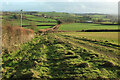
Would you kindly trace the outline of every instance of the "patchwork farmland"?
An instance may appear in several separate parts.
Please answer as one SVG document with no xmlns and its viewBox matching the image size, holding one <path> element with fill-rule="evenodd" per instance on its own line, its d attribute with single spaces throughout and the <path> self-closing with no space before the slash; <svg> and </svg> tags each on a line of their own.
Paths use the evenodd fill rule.
<svg viewBox="0 0 120 80">
<path fill-rule="evenodd" d="M 70 24 L 62 24 L 60 28 L 58 29 L 60 30 L 71 31 L 75 31 L 88 30 L 118 30 L 118 25 L 106 25 L 98 24 L 84 23 L 72 23 Z M 74 26 L 74 27 L 73 28 L 73 26 Z"/>
<path fill-rule="evenodd" d="M 85 80 L 96 79 L 94 80 L 102 79 L 113 80 L 111 79 L 116 80 L 120 78 L 120 52 L 119 37 L 118 39 L 119 34 L 118 23 L 116 22 L 112 22 L 109 17 L 108 19 L 107 16 L 109 15 L 101 14 L 95 14 L 91 15 L 87 14 L 74 14 L 67 13 L 49 12 L 24 12 L 23 15 L 23 22 L 22 26 L 27 29 L 31 29 L 33 30 L 35 35 L 34 37 L 35 38 L 30 41 L 24 43 L 19 46 L 15 46 L 19 44 L 12 45 L 12 46 L 17 48 L 16 50 L 12 50 L 9 48 L 5 46 L 2 50 L 2 60 L 3 58 L 2 66 L 2 70 L 3 80 L 10 79 L 26 79 L 30 80 L 35 79 L 49 79 L 66 79 Z M 5 24 L 8 20 L 10 26 L 13 27 L 20 26 L 19 15 L 16 13 L 4 13 L 3 18 L 3 22 L 4 26 L 9 26 Z M 99 30 L 99 32 L 94 32 L 94 29 L 95 30 Z M 93 32 L 89 31 L 90 30 L 93 30 Z M 89 30 L 86 32 L 85 31 L 85 30 Z"/>
</svg>

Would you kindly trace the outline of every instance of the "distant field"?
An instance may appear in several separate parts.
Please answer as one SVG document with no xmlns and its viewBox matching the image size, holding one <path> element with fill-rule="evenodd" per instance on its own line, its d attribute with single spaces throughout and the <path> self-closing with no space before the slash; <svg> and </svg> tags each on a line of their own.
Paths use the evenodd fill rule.
<svg viewBox="0 0 120 80">
<path fill-rule="evenodd" d="M 54 26 L 38 26 L 38 29 L 42 29 L 51 28 Z"/>
<path fill-rule="evenodd" d="M 0 21 L 2 18 L 2 16 L 0 16 Z"/>
<path fill-rule="evenodd" d="M 56 20 L 52 19 L 44 18 L 40 17 L 37 17 L 33 18 L 27 18 L 27 19 L 35 21 L 55 21 L 56 23 Z"/>
<path fill-rule="evenodd" d="M 105 18 L 107 16 L 105 15 L 90 15 L 90 17 L 99 18 Z"/>
<path fill-rule="evenodd" d="M 37 16 L 31 15 L 24 15 L 25 17 L 29 17 L 30 18 L 31 17 L 32 18 Z"/>
<path fill-rule="evenodd" d="M 28 18 L 26 19 L 32 20 L 34 21 L 29 21 L 27 20 L 23 22 L 23 26 L 24 25 L 30 25 L 30 22 L 32 22 L 36 25 L 56 25 L 57 24 L 56 21 L 57 20 L 45 18 L 41 17 L 39 17 L 32 15 L 24 15 Z M 44 21 L 48 23 L 35 22 L 38 21 Z M 55 21 L 55 23 L 50 23 L 50 21 Z M 26 24 L 24 24 L 24 23 L 25 23 Z"/>
<path fill-rule="evenodd" d="M 31 27 L 33 27 L 37 26 L 37 28 L 33 29 L 35 32 L 41 29 L 51 28 L 58 23 L 57 22 L 57 21 L 53 19 L 46 18 L 42 17 L 38 17 L 33 15 L 25 15 L 24 13 L 23 17 L 24 17 L 22 21 L 22 26 L 27 29 L 31 29 Z M 13 16 L 13 14 L 5 16 L 2 17 L 4 18 L 2 23 L 4 24 L 2 25 L 7 25 L 16 26 L 14 27 L 18 26 L 21 26 L 21 21 L 17 15 L 16 18 Z M 9 18 L 9 22 L 8 20 L 7 24 L 6 23 L 6 22 Z"/>
<path fill-rule="evenodd" d="M 120 43 L 119 41 L 118 43 L 118 32 L 71 32 L 73 33 L 69 32 L 65 33 L 67 32 L 63 33 L 60 33 L 60 34 L 72 36 L 79 37 L 85 37 L 90 39 L 101 40 L 106 41 L 106 40 L 110 42 L 118 44 L 119 43 Z"/>
<path fill-rule="evenodd" d="M 35 32 L 39 30 L 42 29 L 52 28 L 54 26 L 37 26 L 37 28 L 38 30 L 35 30 Z M 29 27 L 25 27 L 23 28 L 29 29 Z"/>
<path fill-rule="evenodd" d="M 111 20 L 107 18 L 105 18 L 93 17 L 92 20 L 96 20 L 100 19 L 105 20 Z"/>
<path fill-rule="evenodd" d="M 43 23 L 39 22 L 31 21 L 24 20 L 23 25 L 31 25 L 32 22 L 34 25 L 56 25 L 58 23 Z"/>
<path fill-rule="evenodd" d="M 56 25 L 58 23 L 42 23 L 36 22 L 37 25 Z"/>
<path fill-rule="evenodd" d="M 55 16 L 63 17 L 70 16 L 74 16 L 74 14 L 63 13 L 59 12 L 40 12 L 37 14 L 44 14 L 48 16 L 57 17 Z"/>
<path fill-rule="evenodd" d="M 106 19 L 106 15 L 91 15 L 89 16 L 93 19 L 98 19 L 107 20 L 111 20 L 107 18 Z"/>
<path fill-rule="evenodd" d="M 23 20 L 22 26 L 23 24 L 23 26 L 26 25 L 32 25 L 30 24 L 37 25 L 56 25 L 58 23 L 52 23 L 48 22 L 50 23 L 46 22 L 48 23 L 37 22 L 33 21 Z M 20 26 L 20 22 L 21 24 L 20 20 L 13 20 L 15 21 L 10 21 L 9 23 L 16 26 Z"/>
<path fill-rule="evenodd" d="M 69 31 L 73 31 L 86 30 L 94 30 L 107 29 L 118 29 L 118 26 L 116 25 L 103 25 L 99 24 L 85 23 L 73 23 L 71 24 L 62 24 L 59 29 L 60 30 Z"/>
<path fill-rule="evenodd" d="M 114 24 L 111 22 L 100 22 L 103 24 Z M 113 23 L 116 24 L 117 24 L 117 22 Z"/>
</svg>

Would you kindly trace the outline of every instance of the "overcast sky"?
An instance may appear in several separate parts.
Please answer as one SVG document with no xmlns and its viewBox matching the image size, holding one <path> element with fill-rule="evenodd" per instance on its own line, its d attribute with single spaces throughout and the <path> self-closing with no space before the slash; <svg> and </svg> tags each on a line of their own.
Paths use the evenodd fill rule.
<svg viewBox="0 0 120 80">
<path fill-rule="evenodd" d="M 65 12 L 74 13 L 100 13 L 113 14 L 117 14 L 118 12 L 118 1 L 120 0 L 2 0 L 2 10 L 5 11 L 20 11 L 18 10 L 23 9 L 25 11 L 46 11 L 44 12 L 49 11 Z"/>
<path fill-rule="evenodd" d="M 0 1 L 7 2 L 118 2 L 120 0 L 2 0 Z"/>
</svg>

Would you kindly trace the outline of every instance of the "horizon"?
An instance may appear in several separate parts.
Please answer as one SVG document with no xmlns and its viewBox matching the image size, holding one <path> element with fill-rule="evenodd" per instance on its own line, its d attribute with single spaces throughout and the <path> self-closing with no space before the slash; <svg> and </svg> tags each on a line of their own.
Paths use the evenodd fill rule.
<svg viewBox="0 0 120 80">
<path fill-rule="evenodd" d="M 99 15 L 116 15 L 116 14 L 105 14 L 105 13 L 84 13 L 84 12 L 83 13 L 69 13 L 69 12 L 46 11 L 46 12 L 56 12 L 56 13 L 69 13 L 69 14 L 99 14 Z M 19 11 L 2 11 L 2 12 L 14 12 L 17 13 L 17 12 L 20 12 L 20 10 Z M 41 11 L 23 11 L 23 12 L 38 12 L 38 13 L 41 12 Z M 42 11 L 42 12 L 44 12 Z"/>
<path fill-rule="evenodd" d="M 21 10 L 22 8 L 25 11 L 31 11 L 46 12 L 53 12 L 51 11 L 60 12 L 75 13 L 92 13 L 107 14 L 118 14 L 118 3 L 116 2 L 39 2 L 35 1 L 37 2 L 2 2 L 2 11 L 12 11 L 12 12 Z"/>
</svg>

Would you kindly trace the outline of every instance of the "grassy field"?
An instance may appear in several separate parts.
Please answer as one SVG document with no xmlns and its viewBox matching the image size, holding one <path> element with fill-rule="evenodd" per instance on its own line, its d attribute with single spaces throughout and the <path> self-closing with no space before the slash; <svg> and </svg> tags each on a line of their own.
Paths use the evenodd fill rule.
<svg viewBox="0 0 120 80">
<path fill-rule="evenodd" d="M 23 24 L 24 25 L 31 25 L 32 22 L 34 25 L 56 25 L 58 23 L 45 23 L 32 21 L 24 20 L 22 21 L 24 21 Z"/>
<path fill-rule="evenodd" d="M 99 24 L 85 23 L 72 23 L 70 24 L 62 24 L 59 29 L 59 30 L 70 31 L 74 31 L 87 30 L 94 30 L 107 29 L 118 29 L 118 26 L 116 25 L 103 25 Z"/>
<path fill-rule="evenodd" d="M 72 33 L 71 32 L 63 32 L 62 34 L 64 35 L 75 36 L 75 37 L 85 37 L 90 39 L 95 39 L 95 40 L 103 40 L 103 41 L 109 41 L 109 42 L 116 43 L 117 44 L 120 43 L 118 40 L 118 32 L 72 32 Z M 60 33 L 61 34 L 61 33 Z"/>
<path fill-rule="evenodd" d="M 74 16 L 74 14 L 70 14 L 66 13 L 62 12 L 64 13 L 58 12 L 40 12 L 37 14 L 45 14 L 46 16 L 57 17 L 55 16 L 63 17 L 70 16 Z"/>
<path fill-rule="evenodd" d="M 35 32 L 41 29 L 51 28 L 52 27 L 55 25 L 57 25 L 57 24 L 56 20 L 42 17 L 38 17 L 33 15 L 29 15 L 23 14 L 22 26 L 27 29 L 28 28 L 29 29 L 33 29 Z M 16 27 L 17 26 L 21 26 L 21 22 L 18 15 L 17 15 L 15 19 L 13 15 L 15 14 L 9 14 L 11 15 L 4 16 L 3 21 L 3 26 L 7 26 L 7 25 L 11 26 Z M 40 25 L 45 25 L 43 26 L 38 26 Z M 39 21 L 43 21 L 44 22 L 39 22 Z M 51 22 L 52 20 L 52 24 Z M 36 27 L 37 25 L 37 29 Z M 33 21 L 30 21 L 31 20 Z M 6 23 L 7 21 L 7 24 Z M 34 28 L 31 28 L 32 27 Z"/>
<path fill-rule="evenodd" d="M 51 34 L 40 36 L 36 36 L 36 38 L 30 42 L 27 43 L 22 45 L 20 49 L 18 51 L 8 54 L 3 53 L 3 57 L 2 55 L 3 61 L 2 61 L 3 66 L 2 67 L 3 71 L 2 76 L 3 74 L 3 79 L 28 79 L 48 79 L 53 78 L 51 79 L 60 78 L 66 78 L 70 79 L 72 78 L 80 80 L 89 79 L 95 79 L 104 78 L 109 79 L 116 78 L 116 79 L 120 78 L 120 69 L 119 54 L 120 56 L 119 52 L 115 46 L 115 45 L 109 46 L 111 47 L 106 47 L 101 44 L 98 44 L 99 41 L 96 43 L 84 40 L 84 37 L 83 39 L 75 38 L 77 37 L 66 36 L 62 34 L 52 34 L 51 32 Z M 107 45 L 107 42 L 103 43 L 105 44 L 106 43 Z"/>
<path fill-rule="evenodd" d="M 58 23 L 41 23 L 37 22 L 34 24 L 41 25 L 56 25 Z"/>
<path fill-rule="evenodd" d="M 90 15 L 90 17 L 95 18 L 105 18 L 107 16 L 105 15 Z"/>
<path fill-rule="evenodd" d="M 25 17 L 30 18 L 35 18 L 37 16 L 31 15 L 24 15 Z"/>
<path fill-rule="evenodd" d="M 51 28 L 54 26 L 38 26 L 38 29 L 42 29 Z"/>
<path fill-rule="evenodd" d="M 56 20 L 47 18 L 39 17 L 36 17 L 32 18 L 27 18 L 27 19 L 35 21 L 44 21 L 49 22 L 47 21 L 52 21 L 56 22 Z"/>
<path fill-rule="evenodd" d="M 23 23 L 22 24 L 23 26 L 28 25 L 32 25 L 30 24 L 37 25 L 56 25 L 58 23 L 51 23 L 49 22 L 45 23 L 32 21 L 27 20 L 23 19 Z M 8 24 L 11 24 L 13 26 L 20 26 L 21 24 L 20 20 L 13 20 L 8 22 L 10 23 Z M 4 22 L 5 22 L 5 21 L 4 20 Z"/>
</svg>

